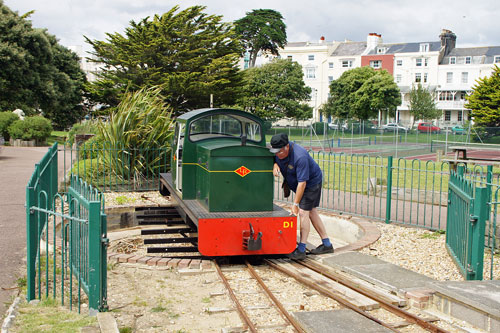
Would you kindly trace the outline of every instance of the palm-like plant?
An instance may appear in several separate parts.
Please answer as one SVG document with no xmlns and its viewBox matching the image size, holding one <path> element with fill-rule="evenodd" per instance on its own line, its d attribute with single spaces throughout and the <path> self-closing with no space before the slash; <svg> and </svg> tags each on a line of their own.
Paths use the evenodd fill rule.
<svg viewBox="0 0 500 333">
<path fill-rule="evenodd" d="M 172 112 L 169 106 L 165 105 L 157 87 L 145 88 L 138 91 L 126 94 L 114 113 L 110 116 L 110 122 L 99 125 L 99 134 L 105 143 L 103 149 L 99 151 L 99 159 L 120 179 L 134 180 L 135 183 L 139 183 L 150 176 L 157 176 L 160 170 L 164 168 L 169 159 L 170 147 L 169 141 L 173 133 L 173 129 L 171 116 Z"/>
</svg>

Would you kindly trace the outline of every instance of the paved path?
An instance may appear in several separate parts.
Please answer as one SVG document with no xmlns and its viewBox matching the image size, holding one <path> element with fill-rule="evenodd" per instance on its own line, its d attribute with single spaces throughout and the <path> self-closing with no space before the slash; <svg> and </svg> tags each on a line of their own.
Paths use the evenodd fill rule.
<svg viewBox="0 0 500 333">
<path fill-rule="evenodd" d="M 16 281 L 20 276 L 24 275 L 25 262 L 24 262 L 26 243 L 25 206 L 25 188 L 34 170 L 35 163 L 38 163 L 47 151 L 47 147 L 3 147 L 0 157 L 0 260 L 0 318 L 3 317 L 11 300 L 11 296 L 16 290 L 4 290 L 16 286 Z"/>
</svg>

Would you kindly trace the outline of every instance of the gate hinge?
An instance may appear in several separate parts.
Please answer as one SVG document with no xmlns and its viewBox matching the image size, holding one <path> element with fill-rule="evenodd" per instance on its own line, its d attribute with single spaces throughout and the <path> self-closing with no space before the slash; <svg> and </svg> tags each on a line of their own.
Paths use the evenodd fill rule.
<svg viewBox="0 0 500 333">
<path fill-rule="evenodd" d="M 105 247 L 108 247 L 109 245 L 109 238 L 106 237 L 106 235 L 102 235 L 101 242 Z"/>
<path fill-rule="evenodd" d="M 473 224 L 476 223 L 478 220 L 478 216 L 474 215 L 473 216 L 471 213 L 469 222 Z"/>
</svg>

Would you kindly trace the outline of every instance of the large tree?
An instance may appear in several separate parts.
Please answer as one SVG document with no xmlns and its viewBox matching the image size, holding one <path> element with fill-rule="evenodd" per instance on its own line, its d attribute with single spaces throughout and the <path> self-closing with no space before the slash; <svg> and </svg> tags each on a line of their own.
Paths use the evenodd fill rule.
<svg viewBox="0 0 500 333">
<path fill-rule="evenodd" d="M 242 96 L 238 103 L 240 107 L 265 119 L 279 119 L 283 118 L 306 119 L 312 117 L 312 108 L 308 106 L 305 102 L 310 99 L 311 92 L 311 88 L 306 86 L 303 79 L 303 73 L 302 66 L 295 62 L 287 60 L 274 60 L 272 62 L 259 67 L 250 68 L 244 71 L 244 82 Z"/>
<path fill-rule="evenodd" d="M 287 42 L 286 26 L 280 13 L 274 10 L 268 9 L 257 9 L 246 13 L 246 16 L 234 22 L 236 31 L 240 36 L 245 48 L 249 54 L 249 66 L 254 68 L 258 52 L 261 51 L 269 52 L 274 55 L 279 55 L 278 49 L 284 47 Z"/>
<path fill-rule="evenodd" d="M 337 118 L 353 118 L 361 120 L 366 120 L 377 116 L 379 111 L 387 111 L 390 113 L 394 113 L 397 107 L 401 102 L 400 92 L 391 75 L 385 70 L 376 70 L 367 66 L 357 68 L 344 72 L 339 79 L 332 81 L 330 85 L 330 96 L 326 103 L 321 106 L 320 112 L 327 116 L 333 116 Z"/>
<path fill-rule="evenodd" d="M 209 106 L 211 93 L 216 104 L 232 104 L 236 95 L 233 87 L 238 86 L 241 80 L 237 64 L 243 49 L 231 25 L 223 22 L 221 16 L 204 14 L 204 6 L 196 6 L 177 12 L 180 7 L 176 6 L 162 15 L 156 15 L 151 19 L 147 17 L 138 22 L 132 21 L 123 34 L 117 33 L 107 34 L 107 41 L 87 40 L 94 49 L 93 53 L 96 57 L 95 61 L 105 64 L 102 72 L 98 73 L 98 81 L 89 84 L 88 90 L 92 100 L 116 107 L 126 91 L 136 91 L 144 87 L 159 86 L 166 103 L 171 105 L 176 116 L 191 109 Z"/>
<path fill-rule="evenodd" d="M 0 110 L 11 111 L 18 108 L 24 110 L 27 115 L 32 115 L 40 113 L 52 120 L 57 129 L 67 127 L 81 118 L 83 114 L 81 106 L 83 86 L 85 82 L 85 75 L 79 66 L 79 58 L 75 53 L 58 44 L 57 39 L 44 29 L 34 29 L 28 19 L 31 12 L 21 16 L 16 12 L 12 11 L 0 0 Z"/>
<path fill-rule="evenodd" d="M 434 119 L 440 116 L 441 112 L 436 106 L 435 100 L 435 96 L 431 92 L 425 88 L 419 83 L 417 86 L 413 86 L 409 94 L 409 112 L 414 116 L 414 122 L 417 120 L 429 120 Z"/>
<path fill-rule="evenodd" d="M 498 128 L 500 125 L 500 68 L 495 64 L 492 76 L 479 79 L 473 87 L 473 93 L 469 96 L 466 97 L 467 101 L 465 107 L 471 109 L 470 116 L 474 119 L 474 124 L 480 127 L 491 127 Z"/>
</svg>

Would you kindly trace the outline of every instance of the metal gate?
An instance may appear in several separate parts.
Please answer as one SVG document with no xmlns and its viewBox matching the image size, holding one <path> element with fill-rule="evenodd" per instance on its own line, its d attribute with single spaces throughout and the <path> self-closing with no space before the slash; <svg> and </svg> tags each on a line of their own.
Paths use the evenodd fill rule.
<svg viewBox="0 0 500 333">
<path fill-rule="evenodd" d="M 459 166 L 457 174 L 451 170 L 449 183 L 446 238 L 446 247 L 455 263 L 466 280 L 483 280 L 483 274 L 484 246 L 485 238 L 485 225 L 488 218 L 489 207 L 488 202 L 490 188 L 484 187 L 475 187 L 473 183 L 464 177 L 464 168 Z"/>
<path fill-rule="evenodd" d="M 106 256 L 107 242 L 106 217 L 104 213 L 103 194 L 76 176 L 72 176 L 68 193 L 57 193 L 57 142 L 35 167 L 35 170 L 26 188 L 27 240 L 27 300 L 51 296 L 55 298 L 59 289 L 62 305 L 67 300 L 71 309 L 74 301 L 78 302 L 78 311 L 83 300 L 81 290 L 87 294 L 90 314 L 107 310 L 107 260 Z"/>
</svg>

